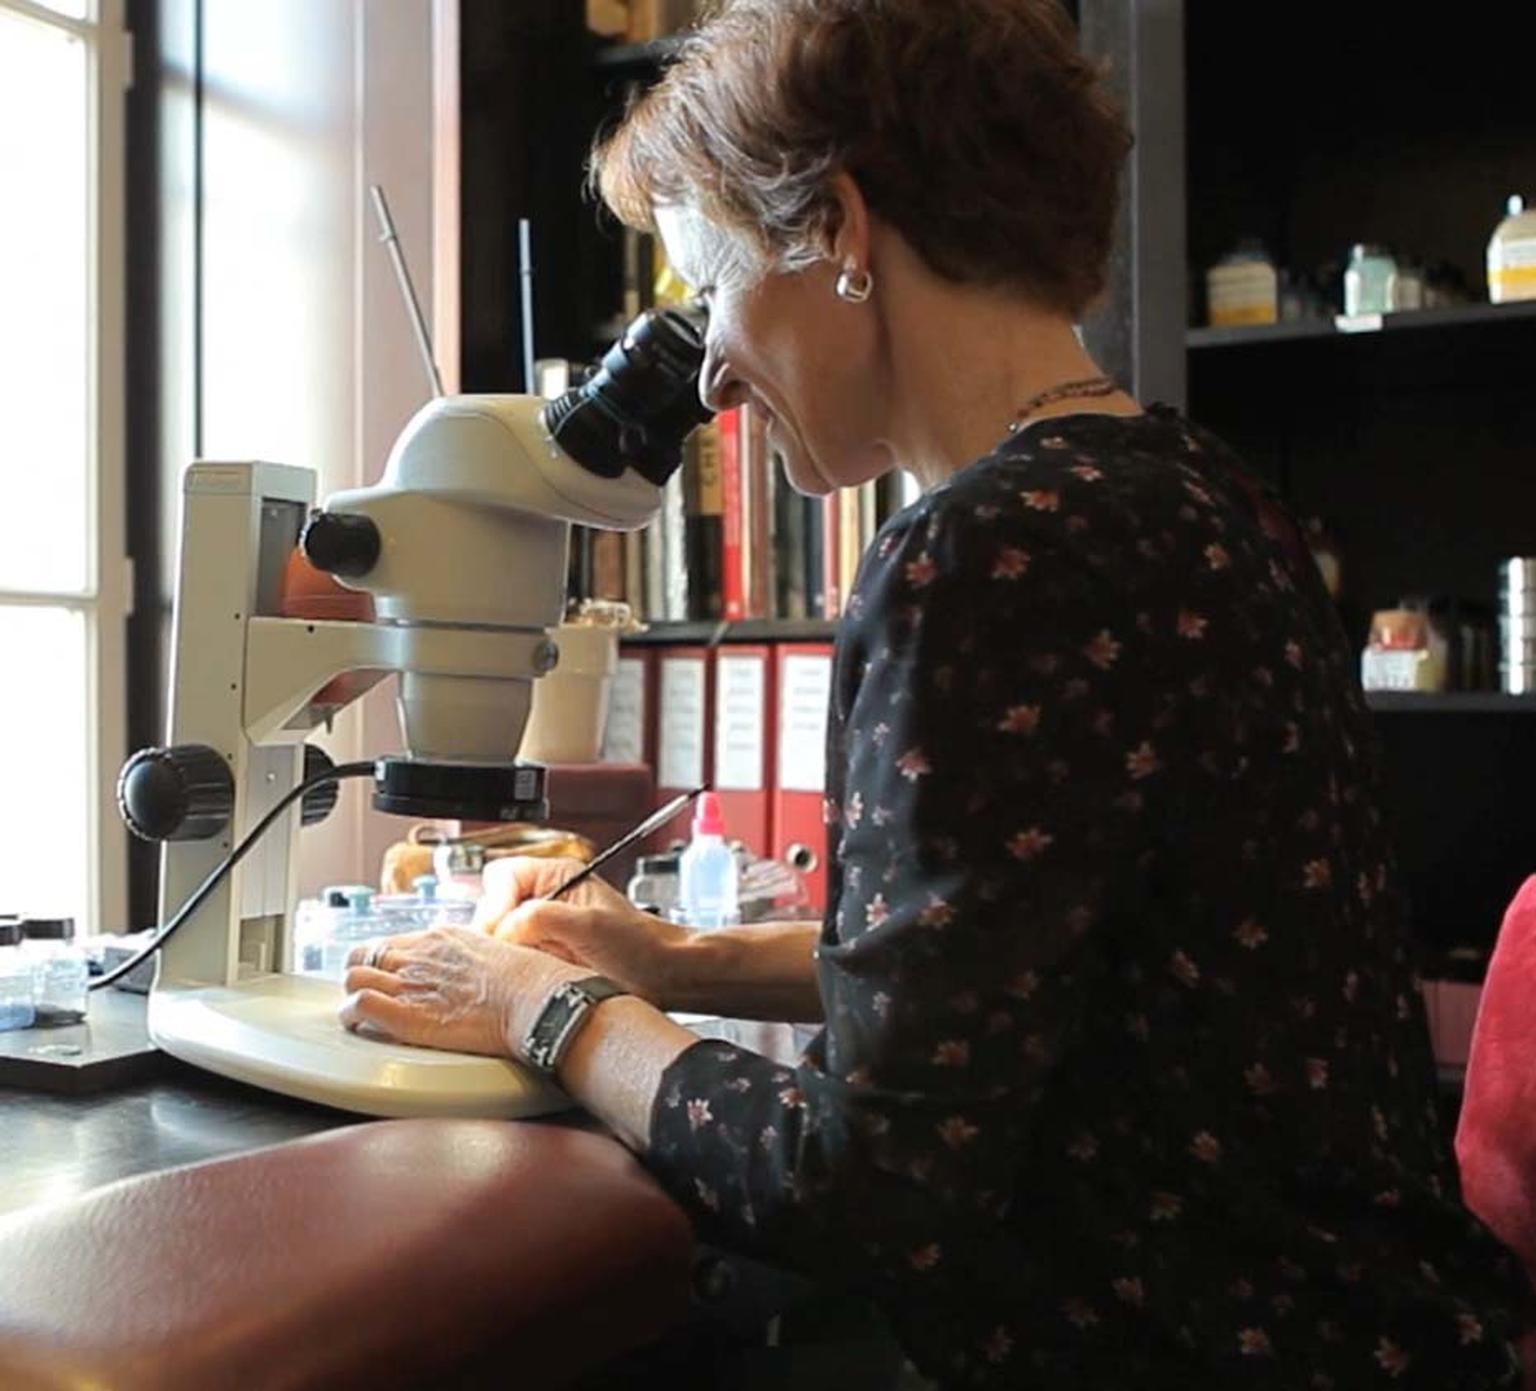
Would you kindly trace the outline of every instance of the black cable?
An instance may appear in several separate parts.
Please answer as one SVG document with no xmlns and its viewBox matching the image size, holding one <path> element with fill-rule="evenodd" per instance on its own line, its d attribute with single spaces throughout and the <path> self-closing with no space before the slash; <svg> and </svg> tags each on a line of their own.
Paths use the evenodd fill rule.
<svg viewBox="0 0 1536 1391">
<path fill-rule="evenodd" d="M 98 990 L 114 983 L 132 971 L 160 950 L 164 944 L 192 915 L 231 870 L 238 864 L 278 818 L 297 800 L 310 790 L 331 781 L 374 774 L 377 763 L 370 760 L 338 765 L 324 769 L 299 783 L 281 798 L 189 897 L 169 922 L 158 931 L 153 941 L 125 961 L 89 982 L 89 990 Z"/>
</svg>

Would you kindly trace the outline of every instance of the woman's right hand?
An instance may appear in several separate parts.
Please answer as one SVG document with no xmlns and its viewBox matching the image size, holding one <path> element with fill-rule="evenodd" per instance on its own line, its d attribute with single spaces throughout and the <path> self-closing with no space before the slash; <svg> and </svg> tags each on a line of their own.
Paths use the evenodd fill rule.
<svg viewBox="0 0 1536 1391">
<path fill-rule="evenodd" d="M 540 950 L 613 979 L 633 993 L 664 1009 L 669 1007 L 670 986 L 678 968 L 681 950 L 693 935 L 684 927 L 634 907 L 620 891 L 594 875 L 554 902 L 541 900 L 584 866 L 573 858 L 510 857 L 489 862 L 483 874 L 483 891 L 473 924 L 495 937 Z"/>
</svg>

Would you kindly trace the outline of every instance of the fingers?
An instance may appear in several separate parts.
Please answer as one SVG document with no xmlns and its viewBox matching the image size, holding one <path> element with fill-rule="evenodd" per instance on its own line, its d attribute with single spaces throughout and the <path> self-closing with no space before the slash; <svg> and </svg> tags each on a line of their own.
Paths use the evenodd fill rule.
<svg viewBox="0 0 1536 1391">
<path fill-rule="evenodd" d="M 403 992 L 407 983 L 404 977 L 385 967 L 380 967 L 372 967 L 365 965 L 352 966 L 347 970 L 343 979 L 343 988 L 349 994 L 370 990 L 395 997 Z"/>
<path fill-rule="evenodd" d="M 525 902 L 552 891 L 583 867 L 581 862 L 571 857 L 548 858 L 513 856 L 491 861 L 485 868 L 482 878 L 483 888 L 472 926 L 483 931 L 492 931 L 503 916 Z"/>
<path fill-rule="evenodd" d="M 415 1042 L 416 1020 L 410 1006 L 392 996 L 377 990 L 365 988 L 349 994 L 340 1011 L 341 1022 L 348 1030 L 374 1033 L 405 1043 Z"/>
<path fill-rule="evenodd" d="M 497 938 L 522 945 L 547 949 L 553 943 L 573 947 L 590 936 L 594 914 L 591 909 L 561 902 L 537 901 L 520 905 L 504 917 L 494 930 Z"/>
<path fill-rule="evenodd" d="M 407 949 L 419 943 L 430 933 L 426 931 L 371 939 L 354 947 L 349 951 L 346 961 L 348 967 L 363 966 L 379 969 L 390 969 L 385 959 L 390 952 Z"/>
</svg>

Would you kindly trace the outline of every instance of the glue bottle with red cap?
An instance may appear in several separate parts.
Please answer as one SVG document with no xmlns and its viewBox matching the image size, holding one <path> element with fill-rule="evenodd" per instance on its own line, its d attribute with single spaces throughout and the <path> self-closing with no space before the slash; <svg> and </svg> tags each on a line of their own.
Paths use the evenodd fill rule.
<svg viewBox="0 0 1536 1391">
<path fill-rule="evenodd" d="M 685 923 L 696 928 L 713 928 L 735 923 L 739 918 L 739 893 L 738 870 L 734 853 L 724 840 L 725 829 L 719 798 L 715 792 L 704 792 L 696 801 L 691 841 L 682 854 L 679 869 L 680 881 L 679 910 Z"/>
</svg>

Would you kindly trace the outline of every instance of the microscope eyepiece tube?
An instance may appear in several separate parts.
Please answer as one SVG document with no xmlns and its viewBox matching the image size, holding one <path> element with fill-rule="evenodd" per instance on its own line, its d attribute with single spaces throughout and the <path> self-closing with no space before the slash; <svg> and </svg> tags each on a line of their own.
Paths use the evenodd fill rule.
<svg viewBox="0 0 1536 1391">
<path fill-rule="evenodd" d="M 629 467 L 660 488 L 682 464 L 682 444 L 692 431 L 713 417 L 699 398 L 699 379 L 705 357 L 704 310 L 692 307 L 651 309 L 634 321 L 619 340 L 611 346 L 587 380 L 544 407 L 541 417 L 545 427 L 563 450 L 587 470 L 603 478 L 619 478 Z"/>
<path fill-rule="evenodd" d="M 381 552 L 381 539 L 377 524 L 365 515 L 316 511 L 310 518 L 301 536 L 301 546 L 306 557 L 316 569 L 349 579 L 360 579 L 374 569 Z"/>
</svg>

